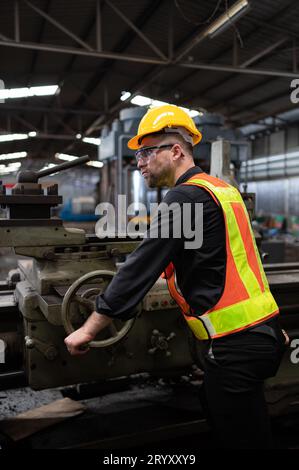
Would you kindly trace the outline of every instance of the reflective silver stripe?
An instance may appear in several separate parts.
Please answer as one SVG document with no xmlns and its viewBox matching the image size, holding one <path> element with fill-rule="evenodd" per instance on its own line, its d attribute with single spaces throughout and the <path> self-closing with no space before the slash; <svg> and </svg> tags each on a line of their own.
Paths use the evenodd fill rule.
<svg viewBox="0 0 299 470">
<path fill-rule="evenodd" d="M 200 316 L 200 319 L 204 325 L 207 331 L 211 337 L 215 336 L 217 334 L 215 328 L 214 328 L 212 323 L 209 318 L 208 315 L 206 316 Z"/>
</svg>

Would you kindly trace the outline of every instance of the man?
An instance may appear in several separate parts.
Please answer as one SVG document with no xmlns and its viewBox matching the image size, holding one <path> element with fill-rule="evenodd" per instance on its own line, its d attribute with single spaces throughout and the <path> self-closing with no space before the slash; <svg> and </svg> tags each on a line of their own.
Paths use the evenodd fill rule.
<svg viewBox="0 0 299 470">
<path fill-rule="evenodd" d="M 200 248 L 186 249 L 184 236 L 177 238 L 151 237 L 149 233 L 115 276 L 105 292 L 97 298 L 96 309 L 81 328 L 64 339 L 70 354 L 84 354 L 82 346 L 90 341 L 115 318 L 127 319 L 134 316 L 134 309 L 164 271 L 171 294 L 180 307 L 188 325 L 199 340 L 203 340 L 206 346 L 204 387 L 209 417 L 217 438 L 214 447 L 235 448 L 271 448 L 271 435 L 263 388 L 264 379 L 276 374 L 284 349 L 285 337 L 277 322 L 278 309 L 270 291 L 259 257 L 244 204 L 238 191 L 221 180 L 209 176 L 193 163 L 193 147 L 201 140 L 201 134 L 196 128 L 192 119 L 181 109 L 171 104 L 148 110 L 140 123 L 137 135 L 128 142 L 129 148 L 135 149 L 139 169 L 149 187 L 171 187 L 163 201 L 167 204 L 178 203 L 182 209 L 187 202 L 193 208 L 190 226 L 195 227 L 195 208 L 200 202 L 203 206 L 203 242 Z M 161 228 L 164 223 L 162 216 L 158 216 L 153 222 Z M 175 288 L 174 268 L 178 285 L 182 295 Z M 170 234 L 174 223 L 173 217 L 170 221 Z"/>
</svg>

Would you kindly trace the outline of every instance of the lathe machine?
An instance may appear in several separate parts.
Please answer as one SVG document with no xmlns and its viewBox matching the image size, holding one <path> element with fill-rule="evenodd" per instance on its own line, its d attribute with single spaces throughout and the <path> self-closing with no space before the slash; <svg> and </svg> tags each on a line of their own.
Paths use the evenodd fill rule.
<svg viewBox="0 0 299 470">
<path fill-rule="evenodd" d="M 84 230 L 64 227 L 60 218 L 51 217 L 51 208 L 61 203 L 57 185 L 48 186 L 46 195 L 38 179 L 50 174 L 84 162 L 83 158 L 38 172 L 26 171 L 19 173 L 17 182 L 8 195 L 4 186 L 0 186 L 0 204 L 6 211 L 6 218 L 0 219 L 0 247 L 12 247 L 18 257 L 18 268 L 9 272 L 6 281 L 0 282 L 0 385 L 3 389 L 11 383 L 11 377 L 24 378 L 30 387 L 37 390 L 79 383 L 98 382 L 104 383 L 120 377 L 128 377 L 144 372 L 158 378 L 186 376 L 201 365 L 201 351 L 200 344 L 188 328 L 174 301 L 170 298 L 165 281 L 160 279 L 148 293 L 139 305 L 137 319 L 125 321 L 116 320 L 100 334 L 86 355 L 78 357 L 70 356 L 64 344 L 64 338 L 71 331 L 79 327 L 93 310 L 95 297 L 104 290 L 116 271 L 118 264 L 141 243 L 139 239 L 122 238 L 100 239 L 93 235 L 87 235 Z M 276 378 L 269 380 L 267 384 L 267 398 L 272 414 L 280 414 L 299 409 L 299 264 L 291 263 L 282 265 L 265 265 L 271 289 L 281 310 L 281 322 L 291 338 L 291 343 Z"/>
</svg>

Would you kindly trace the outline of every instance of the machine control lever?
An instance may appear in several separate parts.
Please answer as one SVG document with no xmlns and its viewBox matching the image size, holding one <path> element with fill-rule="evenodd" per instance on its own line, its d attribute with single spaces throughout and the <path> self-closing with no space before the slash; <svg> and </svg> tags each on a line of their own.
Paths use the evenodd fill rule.
<svg viewBox="0 0 299 470">
<path fill-rule="evenodd" d="M 37 171 L 28 170 L 20 171 L 17 176 L 17 183 L 37 183 L 38 179 L 70 168 L 76 166 L 83 164 L 91 160 L 90 159 L 89 155 L 85 155 L 69 162 L 65 162 L 54 167 L 48 168 L 43 170 Z"/>
</svg>

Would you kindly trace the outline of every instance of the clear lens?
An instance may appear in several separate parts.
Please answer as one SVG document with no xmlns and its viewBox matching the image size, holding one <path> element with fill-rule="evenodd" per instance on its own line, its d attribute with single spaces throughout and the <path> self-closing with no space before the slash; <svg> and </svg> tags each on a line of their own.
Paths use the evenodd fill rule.
<svg viewBox="0 0 299 470">
<path fill-rule="evenodd" d="M 139 161 L 141 159 L 148 159 L 153 153 L 156 147 L 152 148 L 145 148 L 138 150 L 135 154 L 137 161 Z"/>
<path fill-rule="evenodd" d="M 159 146 L 155 146 L 142 148 L 137 151 L 136 151 L 135 155 L 137 162 L 141 159 L 148 160 L 153 154 L 156 150 L 158 150 L 163 149 L 169 147 L 171 147 L 176 144 L 174 143 L 170 143 L 172 144 L 167 144 Z"/>
</svg>

